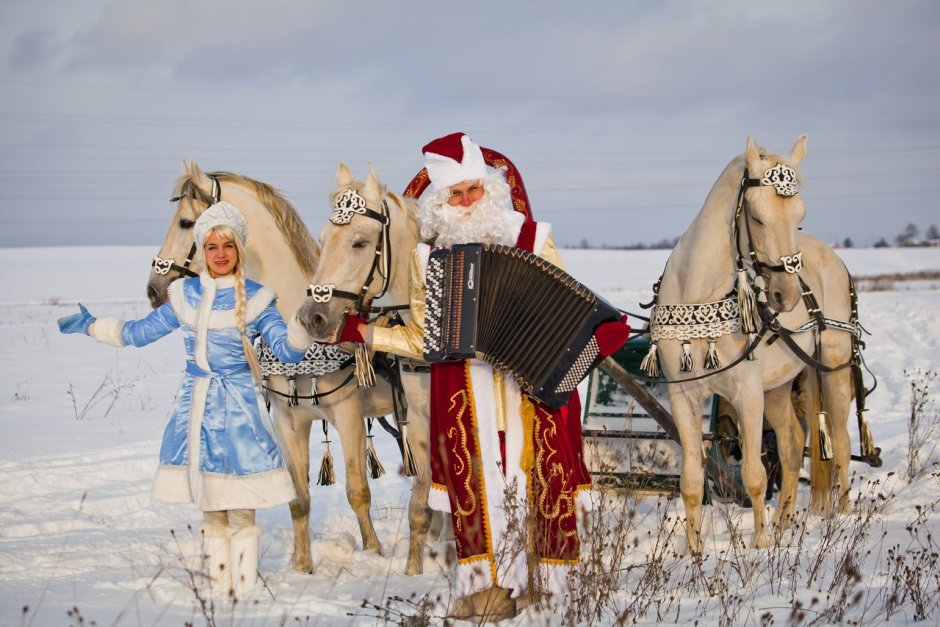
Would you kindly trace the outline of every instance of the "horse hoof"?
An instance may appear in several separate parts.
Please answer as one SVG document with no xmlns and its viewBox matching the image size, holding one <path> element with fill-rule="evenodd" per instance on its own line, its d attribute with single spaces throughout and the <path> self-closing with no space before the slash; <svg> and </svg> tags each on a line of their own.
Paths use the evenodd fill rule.
<svg viewBox="0 0 940 627">
<path fill-rule="evenodd" d="M 292 562 L 292 566 L 295 571 L 305 574 L 313 574 L 313 567 L 312 560 L 308 559 L 294 559 Z"/>
</svg>

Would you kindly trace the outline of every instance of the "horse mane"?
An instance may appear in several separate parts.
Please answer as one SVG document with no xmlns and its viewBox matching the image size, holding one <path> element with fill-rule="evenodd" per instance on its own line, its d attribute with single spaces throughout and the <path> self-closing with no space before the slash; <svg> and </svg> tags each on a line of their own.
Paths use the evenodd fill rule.
<svg viewBox="0 0 940 627">
<path fill-rule="evenodd" d="M 313 238 L 291 203 L 269 184 L 244 176 L 225 171 L 216 171 L 207 174 L 219 180 L 247 186 L 254 192 L 262 204 L 270 213 L 306 277 L 313 276 L 319 260 L 319 246 Z M 198 188 L 191 176 L 187 174 L 180 177 L 175 184 L 174 196 L 189 196 L 208 203 L 213 200 Z"/>
</svg>

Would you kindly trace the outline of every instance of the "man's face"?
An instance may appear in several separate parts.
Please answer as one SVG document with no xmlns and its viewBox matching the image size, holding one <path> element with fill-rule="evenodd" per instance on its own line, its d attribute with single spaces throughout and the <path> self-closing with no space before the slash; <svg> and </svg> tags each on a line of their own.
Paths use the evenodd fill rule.
<svg viewBox="0 0 940 627">
<path fill-rule="evenodd" d="M 465 216 L 468 212 L 469 208 L 484 196 L 484 188 L 482 180 L 472 180 L 462 182 L 449 187 L 450 193 L 447 201 L 450 206 L 465 208 Z"/>
</svg>

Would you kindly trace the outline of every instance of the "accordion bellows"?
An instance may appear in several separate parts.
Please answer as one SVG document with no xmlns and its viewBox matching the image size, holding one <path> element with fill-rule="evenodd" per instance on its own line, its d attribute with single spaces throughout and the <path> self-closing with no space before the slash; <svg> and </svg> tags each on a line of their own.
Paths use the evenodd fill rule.
<svg viewBox="0 0 940 627">
<path fill-rule="evenodd" d="M 600 323 L 621 319 L 619 310 L 559 268 L 538 256 L 518 248 L 493 244 L 465 244 L 432 251 L 428 264 L 424 343 L 424 358 L 430 363 L 477 357 L 508 373 L 524 391 L 552 407 L 562 407 L 579 383 L 600 360 L 593 332 Z"/>
</svg>

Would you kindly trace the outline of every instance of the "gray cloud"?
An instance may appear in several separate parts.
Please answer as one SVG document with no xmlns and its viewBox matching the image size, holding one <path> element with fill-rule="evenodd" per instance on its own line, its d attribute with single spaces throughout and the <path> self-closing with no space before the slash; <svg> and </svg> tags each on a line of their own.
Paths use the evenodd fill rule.
<svg viewBox="0 0 940 627">
<path fill-rule="evenodd" d="M 938 88 L 940 5 L 930 0 L 885 4 L 874 0 L 788 3 L 709 2 L 485 3 L 471 8 L 454 3 L 238 1 L 116 0 L 87 4 L 49 2 L 14 15 L 0 29 L 0 76 L 6 113 L 0 113 L 0 245 L 58 240 L 93 243 L 124 238 L 156 243 L 165 227 L 166 197 L 182 158 L 194 155 L 209 169 L 228 169 L 274 183 L 292 195 L 314 227 L 323 219 L 323 199 L 339 159 L 360 172 L 371 162 L 393 189 L 403 186 L 420 165 L 418 148 L 433 136 L 460 129 L 510 155 L 521 168 L 540 216 L 555 223 L 559 241 L 619 244 L 676 236 L 689 222 L 724 164 L 743 148 L 747 133 L 774 150 L 787 151 L 798 133 L 810 132 L 810 151 L 804 166 L 810 210 L 807 225 L 827 238 L 853 237 L 861 243 L 900 231 L 908 220 L 928 225 L 940 162 L 940 94 Z M 98 228 L 82 236 L 68 226 L 76 215 L 95 217 Z"/>
</svg>

